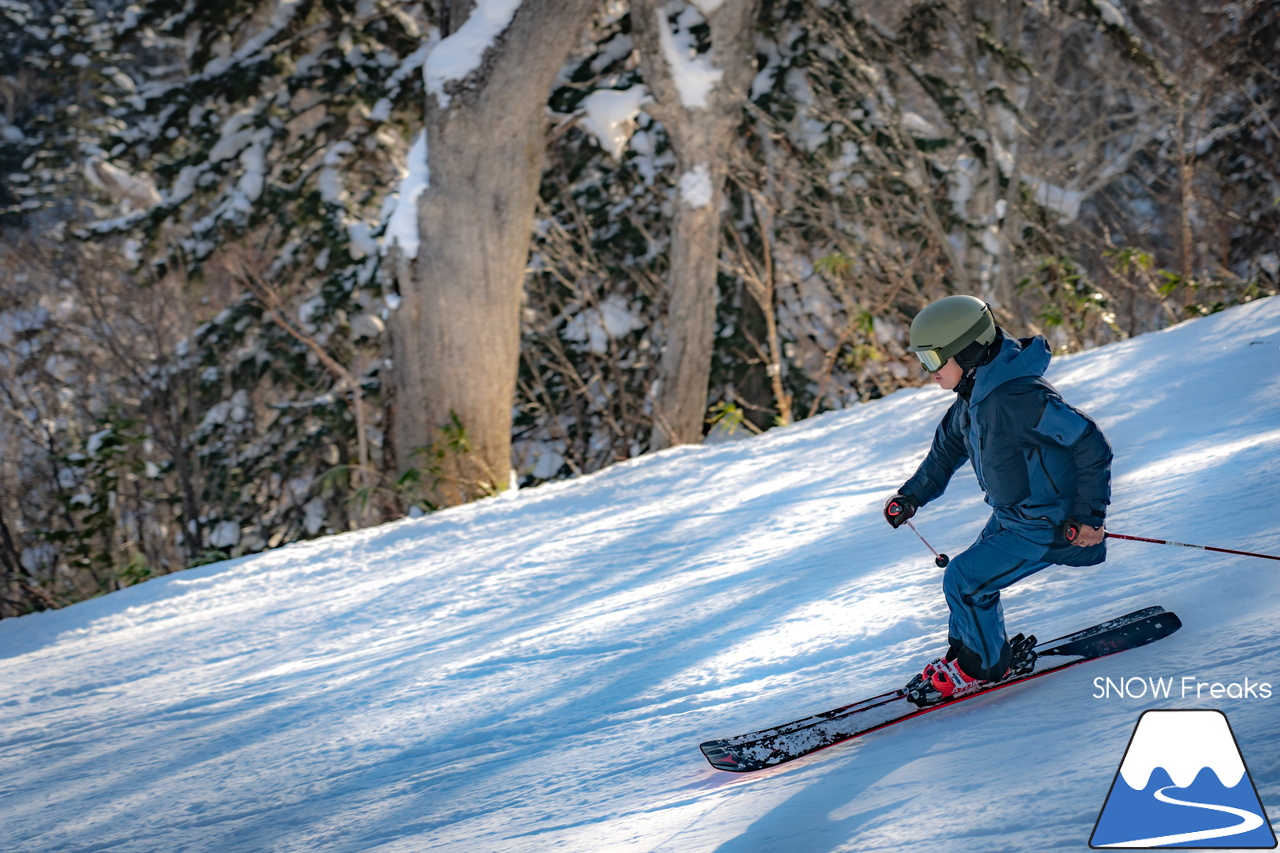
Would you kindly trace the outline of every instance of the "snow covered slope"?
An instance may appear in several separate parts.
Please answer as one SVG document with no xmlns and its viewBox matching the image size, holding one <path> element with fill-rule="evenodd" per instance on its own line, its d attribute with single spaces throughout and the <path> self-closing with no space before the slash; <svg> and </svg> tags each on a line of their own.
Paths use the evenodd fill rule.
<svg viewBox="0 0 1280 853">
<path fill-rule="evenodd" d="M 1179 612 L 1186 627 L 1171 639 L 949 709 L 771 771 L 740 776 L 711 770 L 698 751 L 698 742 L 788 720 L 900 684 L 945 642 L 940 573 L 915 536 L 885 526 L 880 507 L 920 460 L 951 394 L 927 387 L 726 446 L 676 448 L 581 479 L 182 573 L 63 610 L 0 622 L 0 817 L 5 851 L 245 851 L 571 851 L 1084 850 L 1140 712 L 1152 707 L 1221 709 L 1228 715 L 1264 804 L 1280 818 L 1280 563 L 1116 540 L 1100 568 L 1052 568 L 1015 587 L 1004 599 L 1010 628 L 1051 636 L 1148 604 Z M 1280 299 L 1272 299 L 1054 363 L 1049 379 L 1101 423 L 1116 449 L 1113 532 L 1280 553 Z M 918 515 L 918 528 L 942 550 L 955 554 L 977 534 L 987 514 L 967 469 L 944 498 Z M 1213 697 L 1211 683 L 1242 684 L 1270 683 L 1272 696 Z M 1161 677 L 1174 686 L 1168 699 L 1116 694 Z M 1099 697 L 1098 677 L 1112 679 L 1112 693 Z"/>
</svg>

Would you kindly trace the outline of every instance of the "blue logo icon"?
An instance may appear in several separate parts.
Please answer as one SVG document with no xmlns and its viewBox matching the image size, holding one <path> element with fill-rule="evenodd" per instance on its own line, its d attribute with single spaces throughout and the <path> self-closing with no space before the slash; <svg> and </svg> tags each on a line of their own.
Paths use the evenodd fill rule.
<svg viewBox="0 0 1280 853">
<path fill-rule="evenodd" d="M 1141 849 L 1189 847 L 1199 848 L 1274 849 L 1278 843 L 1224 713 L 1213 710 L 1148 710 L 1140 717 L 1095 827 L 1089 847 Z"/>
</svg>

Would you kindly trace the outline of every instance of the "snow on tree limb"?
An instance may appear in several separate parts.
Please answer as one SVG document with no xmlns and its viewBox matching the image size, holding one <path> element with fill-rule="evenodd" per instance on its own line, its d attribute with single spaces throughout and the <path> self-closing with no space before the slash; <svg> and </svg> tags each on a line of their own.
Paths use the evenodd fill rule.
<svg viewBox="0 0 1280 853">
<path fill-rule="evenodd" d="M 428 95 L 436 97 L 441 109 L 447 109 L 451 98 L 445 87 L 450 82 L 463 80 L 480 66 L 485 54 L 508 26 L 521 4 L 521 0 L 477 0 L 471 14 L 463 25 L 444 39 L 431 50 L 423 67 L 424 79 Z"/>
<path fill-rule="evenodd" d="M 682 104 L 689 109 L 706 109 L 712 88 L 723 78 L 723 70 L 716 67 L 705 54 L 699 54 L 692 28 L 705 22 L 695 6 L 686 6 L 674 22 L 674 29 L 668 19 L 667 8 L 657 9 L 659 39 L 663 56 L 667 63 Z"/>
</svg>

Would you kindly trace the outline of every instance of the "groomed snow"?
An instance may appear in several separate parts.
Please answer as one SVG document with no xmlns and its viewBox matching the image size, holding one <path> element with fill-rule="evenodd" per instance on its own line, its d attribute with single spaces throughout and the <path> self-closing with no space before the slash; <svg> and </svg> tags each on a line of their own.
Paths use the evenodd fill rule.
<svg viewBox="0 0 1280 853">
<path fill-rule="evenodd" d="M 181 573 L 56 612 L 0 621 L 0 816 L 5 850 L 28 852 L 424 851 L 1084 851 L 1139 714 L 1147 708 L 1214 708 L 1226 712 L 1265 807 L 1280 816 L 1280 562 L 1116 540 L 1103 567 L 1050 569 L 1014 588 L 1005 600 L 1011 628 L 1051 636 L 1145 605 L 1161 604 L 1181 614 L 1184 630 L 1157 644 L 962 704 L 770 771 L 737 776 L 709 768 L 698 742 L 796 718 L 900 684 L 945 642 L 945 609 L 933 560 L 908 530 L 891 531 L 879 516 L 884 499 L 914 470 L 951 395 L 926 387 L 728 445 L 672 448 L 580 479 Z M 1280 298 L 1054 362 L 1050 379 L 1101 422 L 1117 451 L 1112 531 L 1280 554 Z M 918 528 L 943 551 L 959 552 L 986 520 L 972 475 L 962 471 L 946 497 L 917 515 Z M 1196 683 L 1270 682 L 1272 697 L 1099 698 L 1094 679 L 1187 678 Z"/>
</svg>

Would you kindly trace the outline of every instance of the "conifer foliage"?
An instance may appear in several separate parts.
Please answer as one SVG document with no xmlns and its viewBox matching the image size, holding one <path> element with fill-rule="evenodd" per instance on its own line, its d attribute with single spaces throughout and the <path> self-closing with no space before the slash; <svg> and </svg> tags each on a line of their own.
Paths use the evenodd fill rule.
<svg viewBox="0 0 1280 853">
<path fill-rule="evenodd" d="M 65 600 L 162 572 L 352 526 L 375 517 L 379 498 L 377 420 L 383 302 L 378 235 L 387 217 L 422 102 L 421 66 L 430 43 L 429 22 L 422 4 L 265 1 L 227 4 L 146 3 L 119 10 L 72 3 L 52 18 L 8 3 L 7 12 L 26 37 L 21 73 L 34 77 L 62 66 L 96 70 L 98 79 L 51 85 L 5 128 L 7 164 L 23 158 L 24 172 L 9 174 L 7 214 L 51 260 L 45 270 L 21 274 L 35 284 L 13 297 L 36 307 L 64 286 L 55 266 L 96 260 L 92 295 L 133 288 L 127 305 L 116 299 L 106 312 L 113 320 L 79 329 L 87 339 L 113 338 L 121 357 L 111 359 L 127 392 L 120 407 L 119 387 L 91 387 L 83 409 L 28 453 L 106 463 L 101 439 L 85 454 L 86 441 L 106 431 L 131 448 L 130 478 L 139 501 L 127 508 L 120 483 L 78 474 L 65 463 L 55 479 L 76 498 L 60 516 L 11 504 L 20 565 L 46 579 L 47 598 Z M 122 526 L 133 515 L 160 540 L 143 549 L 137 536 L 96 541 L 98 569 L 90 583 L 64 580 L 83 573 L 70 555 L 100 526 Z M 116 315 L 139 301 L 171 308 L 165 322 L 123 334 Z M 23 340 L 75 348 L 70 328 L 21 328 Z M 66 229 L 65 240 L 51 242 L 34 232 L 51 220 Z M 85 288 L 72 288 L 65 301 L 82 307 Z M 96 113 L 82 106 L 84 91 L 99 99 Z M 161 345 L 140 352 L 134 342 L 147 338 Z"/>
<path fill-rule="evenodd" d="M 1139 333 L 1280 290 L 1275 240 L 1280 183 L 1275 3 L 1205 3 L 1190 11 L 1116 0 L 1023 4 L 986 0 L 852 3 L 761 0 L 736 101 L 726 109 L 731 139 L 714 166 L 682 161 L 668 103 L 716 84 L 717 0 L 595 3 L 539 115 L 541 180 L 528 254 L 511 420 L 511 466 L 521 486 L 588 472 L 661 446 L 665 360 L 683 318 L 673 314 L 673 247 L 689 245 L 679 212 L 716 200 L 719 238 L 692 241 L 717 259 L 713 344 L 705 370 L 706 432 L 717 439 L 771 428 L 889 393 L 921 378 L 901 343 L 911 316 L 928 301 L 954 291 L 981 294 L 1018 334 L 1043 333 L 1063 352 Z M 424 83 L 433 50 L 471 20 L 518 20 L 518 1 L 238 0 L 222 4 L 151 0 L 0 0 L 0 446 L 0 616 L 55 606 L 189 566 L 433 508 L 430 480 L 477 435 L 456 413 L 431 447 L 391 447 L 394 418 L 457 408 L 448 400 L 395 399 L 397 353 L 414 330 L 398 307 L 419 232 L 428 109 L 474 96 L 512 33 L 475 45 L 475 66 Z M 646 52 L 662 51 L 673 79 L 657 80 Z M 506 487 L 505 472 L 493 471 L 488 490 Z M 449 199 L 423 196 L 438 217 Z"/>
</svg>

